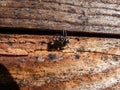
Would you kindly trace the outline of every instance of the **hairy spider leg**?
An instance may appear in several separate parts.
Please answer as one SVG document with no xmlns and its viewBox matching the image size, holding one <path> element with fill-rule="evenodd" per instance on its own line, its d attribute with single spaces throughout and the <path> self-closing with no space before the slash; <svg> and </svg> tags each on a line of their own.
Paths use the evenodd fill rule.
<svg viewBox="0 0 120 90">
<path fill-rule="evenodd" d="M 67 31 L 65 30 L 63 30 L 63 36 L 66 37 L 67 35 Z"/>
<path fill-rule="evenodd" d="M 67 35 L 67 31 L 65 30 L 63 30 L 63 34 L 64 40 L 63 40 L 65 43 Z"/>
</svg>

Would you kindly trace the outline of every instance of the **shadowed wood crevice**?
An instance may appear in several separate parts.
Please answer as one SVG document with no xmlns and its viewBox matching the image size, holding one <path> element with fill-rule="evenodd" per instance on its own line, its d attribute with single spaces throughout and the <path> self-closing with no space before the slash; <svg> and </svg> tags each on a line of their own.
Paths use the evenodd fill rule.
<svg viewBox="0 0 120 90">
<path fill-rule="evenodd" d="M 35 29 L 21 28 L 6 27 L 0 27 L 1 31 L 0 32 L 2 34 L 15 34 L 26 35 L 24 34 L 28 35 L 26 34 L 33 35 L 48 35 L 53 36 L 54 35 L 63 36 L 63 31 L 65 30 L 56 30 L 42 29 Z M 72 31 L 68 30 L 66 31 L 67 35 L 67 36 L 71 36 L 84 37 L 89 37 L 104 38 L 114 38 L 119 39 L 120 38 L 120 34 L 113 34 L 115 33 L 111 34 L 113 33 L 109 34 L 105 33 L 93 32 L 84 32 Z"/>
</svg>

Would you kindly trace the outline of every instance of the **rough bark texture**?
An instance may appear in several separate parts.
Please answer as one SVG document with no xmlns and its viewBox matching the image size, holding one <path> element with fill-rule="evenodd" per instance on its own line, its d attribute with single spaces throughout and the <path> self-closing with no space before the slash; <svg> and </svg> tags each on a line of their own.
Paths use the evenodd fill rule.
<svg viewBox="0 0 120 90">
<path fill-rule="evenodd" d="M 34 90 L 89 90 L 99 90 L 103 89 L 108 90 L 114 86 L 114 88 L 119 88 L 120 78 L 120 40 L 118 39 L 99 38 L 77 37 L 67 37 L 68 40 L 69 38 L 69 43 L 62 49 L 64 50 L 55 50 L 55 49 L 48 51 L 48 42 L 57 36 L 51 36 L 29 35 L 12 35 L 0 34 L 0 63 L 6 67 L 14 79 L 20 87 L 21 90 L 29 90 L 27 89 Z"/>
<path fill-rule="evenodd" d="M 120 10 L 120 1 L 118 0 L 4 0 L 0 1 L 0 26 L 3 27 L 11 27 L 30 28 L 44 29 L 61 30 L 76 31 L 80 32 L 103 33 L 116 34 L 120 34 Z"/>
</svg>

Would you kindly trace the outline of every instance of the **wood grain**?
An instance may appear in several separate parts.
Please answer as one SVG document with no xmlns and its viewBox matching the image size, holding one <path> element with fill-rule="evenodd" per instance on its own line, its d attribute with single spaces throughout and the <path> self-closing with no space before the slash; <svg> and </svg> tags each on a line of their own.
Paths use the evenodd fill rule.
<svg viewBox="0 0 120 90">
<path fill-rule="evenodd" d="M 49 45 L 48 43 L 55 38 L 56 39 L 60 36 L 54 35 L 55 36 L 35 35 L 27 35 L 11 34 L 0 34 L 0 54 L 3 55 L 29 55 L 27 54 L 32 53 L 44 51 L 50 51 L 48 50 Z M 64 47 L 63 48 L 62 52 L 74 53 L 85 52 L 95 52 L 107 54 L 120 55 L 120 41 L 119 39 L 109 38 L 102 38 L 90 37 L 92 38 L 86 37 L 75 37 L 69 36 L 65 38 L 69 40 L 69 43 Z M 54 48 L 53 51 L 55 51 Z"/>
<path fill-rule="evenodd" d="M 21 90 L 30 90 L 28 89 L 35 90 L 80 90 L 78 89 L 87 90 L 92 90 L 94 87 L 94 90 L 100 90 L 104 89 L 106 90 L 112 88 L 112 86 L 116 87 L 119 85 L 120 81 L 120 55 L 119 51 L 120 47 L 120 40 L 118 39 L 104 38 L 73 37 L 66 37 L 69 38 L 69 43 L 62 49 L 64 50 L 54 50 L 48 51 L 47 47 L 47 43 L 48 43 L 50 39 L 57 38 L 57 36 L 34 35 L 30 35 L 8 34 L 0 34 L 0 64 L 4 65 L 8 70 L 14 79 L 20 87 Z"/>
<path fill-rule="evenodd" d="M 27 28 L 42 29 L 59 30 L 76 31 L 79 33 L 80 32 L 99 33 L 116 34 L 120 34 L 120 30 L 119 32 L 120 26 L 120 11 L 119 13 L 120 8 L 119 4 L 120 2 L 117 0 L 93 0 L 85 0 L 87 1 L 81 0 L 69 0 L 71 1 L 65 0 L 24 0 L 19 1 L 15 0 L 2 0 L 4 1 L 0 1 L 0 27 L 8 27 Z"/>
<path fill-rule="evenodd" d="M 14 29 L 13 31 L 18 29 L 18 34 L 12 34 L 8 32 L 2 34 L 0 33 L 0 89 L 3 90 L 1 84 L 6 85 L 16 84 L 16 88 L 18 88 L 18 85 L 20 90 L 119 90 L 120 88 L 120 38 L 105 38 L 104 35 L 109 35 L 107 36 L 113 37 L 110 35 L 120 35 L 120 0 L 0 0 L 0 28 L 2 32 L 6 28 L 10 28 L 10 30 Z M 56 41 L 60 37 L 51 33 L 57 31 L 61 31 L 65 30 L 72 34 L 73 32 L 78 35 L 71 36 L 67 36 L 66 39 L 70 42 L 62 46 Z M 81 32 L 85 34 L 102 34 L 102 37 L 87 37 L 89 36 L 84 37 L 78 36 Z M 32 33 L 30 36 L 29 30 L 37 31 L 44 30 L 49 30 L 45 32 L 51 35 L 46 34 L 42 35 Z M 20 33 L 21 29 L 25 29 L 28 33 Z M 57 42 L 57 44 L 54 43 Z"/>
</svg>

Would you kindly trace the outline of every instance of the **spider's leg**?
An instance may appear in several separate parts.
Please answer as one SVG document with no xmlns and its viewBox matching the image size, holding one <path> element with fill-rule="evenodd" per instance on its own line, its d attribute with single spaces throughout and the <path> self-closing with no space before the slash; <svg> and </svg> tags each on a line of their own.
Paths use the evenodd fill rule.
<svg viewBox="0 0 120 90">
<path fill-rule="evenodd" d="M 67 31 L 65 29 L 65 37 L 67 37 Z"/>
<path fill-rule="evenodd" d="M 63 37 L 64 35 L 64 29 L 63 31 Z"/>
<path fill-rule="evenodd" d="M 66 41 L 67 33 L 67 31 L 65 30 L 63 30 L 63 38 L 64 40 L 62 41 Z"/>
<path fill-rule="evenodd" d="M 63 36 L 66 37 L 67 35 L 67 31 L 65 30 L 63 30 Z"/>
</svg>

